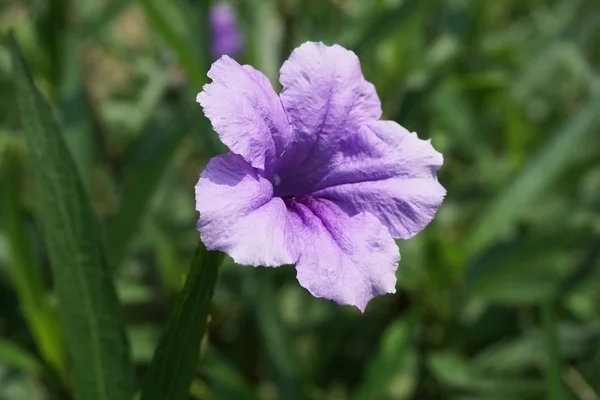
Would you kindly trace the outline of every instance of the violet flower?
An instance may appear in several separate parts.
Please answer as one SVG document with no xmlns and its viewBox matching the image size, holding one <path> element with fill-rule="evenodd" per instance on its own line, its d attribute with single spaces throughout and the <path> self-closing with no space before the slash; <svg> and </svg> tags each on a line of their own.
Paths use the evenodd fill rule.
<svg viewBox="0 0 600 400">
<path fill-rule="evenodd" d="M 232 5 L 226 2 L 220 2 L 213 6 L 210 12 L 210 21 L 211 51 L 215 59 L 225 55 L 233 56 L 241 50 L 243 42 L 242 37 L 238 28 L 236 12 Z"/>
<path fill-rule="evenodd" d="M 208 74 L 212 80 L 196 98 L 219 136 L 232 152 L 212 158 L 202 173 L 196 188 L 196 207 L 200 214 L 198 225 L 201 238 L 208 249 L 224 251 L 239 264 L 276 267 L 285 264 L 296 264 L 298 282 L 315 296 L 358 307 L 362 311 L 375 295 L 395 292 L 396 271 L 400 257 L 394 238 L 408 239 L 419 232 L 432 220 L 445 195 L 445 189 L 437 182 L 436 173 L 443 163 L 443 157 L 426 141 L 394 122 L 381 120 L 381 104 L 373 85 L 364 79 L 357 55 L 339 46 L 308 42 L 296 48 L 279 72 L 283 89 L 278 97 L 266 76 L 249 65 L 240 65 L 226 55 L 214 63 Z"/>
</svg>

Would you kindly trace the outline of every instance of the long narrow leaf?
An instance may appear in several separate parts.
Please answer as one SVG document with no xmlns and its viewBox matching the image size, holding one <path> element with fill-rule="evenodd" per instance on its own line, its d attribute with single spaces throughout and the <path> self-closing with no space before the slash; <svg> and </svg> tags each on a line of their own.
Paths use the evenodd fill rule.
<svg viewBox="0 0 600 400">
<path fill-rule="evenodd" d="M 9 40 L 13 61 L 14 77 L 17 89 L 17 98 L 29 147 L 43 231 L 50 258 L 63 327 L 67 340 L 67 348 L 72 361 L 76 395 L 79 399 L 118 400 L 131 400 L 133 393 L 133 379 L 124 327 L 106 256 L 103 250 L 101 228 L 96 218 L 72 158 L 66 146 L 59 127 L 50 107 L 43 99 L 36 88 L 21 51 L 12 33 Z"/>
<path fill-rule="evenodd" d="M 217 281 L 219 265 L 223 257 L 222 253 L 207 251 L 203 244 L 199 242 L 186 282 L 183 292 L 164 333 L 155 352 L 153 360 L 146 375 L 141 400 L 161 400 L 165 399 L 174 400 L 186 399 L 193 379 L 200 352 L 200 344 L 206 328 L 207 317 L 213 292 Z"/>
<path fill-rule="evenodd" d="M 0 190 L 3 194 L 2 200 L 4 220 L 4 226 L 9 246 L 10 274 L 14 287 L 19 297 L 23 313 L 32 335 L 41 354 L 45 361 L 66 381 L 68 374 L 65 349 L 61 332 L 58 323 L 58 318 L 45 293 L 40 265 L 36 265 L 31 241 L 27 233 L 25 221 L 18 199 L 20 171 L 18 167 L 19 162 L 10 148 L 0 153 L 3 160 L 3 168 L 0 172 Z"/>
</svg>

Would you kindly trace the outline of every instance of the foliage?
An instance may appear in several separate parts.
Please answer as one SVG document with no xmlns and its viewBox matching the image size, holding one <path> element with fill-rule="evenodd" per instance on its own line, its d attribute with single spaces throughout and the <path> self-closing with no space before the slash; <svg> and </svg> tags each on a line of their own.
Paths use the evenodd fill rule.
<svg viewBox="0 0 600 400">
<path fill-rule="evenodd" d="M 188 383 L 170 367 L 194 364 L 201 338 L 201 354 L 188 395 L 200 399 L 309 399 L 313 400 L 412 399 L 599 399 L 600 393 L 600 131 L 600 7 L 595 0 L 470 1 L 466 0 L 235 0 L 245 38 L 245 51 L 236 58 L 265 72 L 277 87 L 277 69 L 296 45 L 309 39 L 341 44 L 358 52 L 366 78 L 375 83 L 387 117 L 431 140 L 446 158 L 439 177 L 449 194 L 435 221 L 416 238 L 398 243 L 402 253 L 397 294 L 376 298 L 363 313 L 313 297 L 297 284 L 293 267 L 273 269 L 240 267 L 227 258 L 221 266 L 208 321 L 190 319 L 197 301 L 205 309 L 203 280 L 184 281 L 198 241 L 192 188 L 208 158 L 224 150 L 193 99 L 205 80 L 209 52 L 206 24 L 207 0 L 47 0 L 6 0 L 0 4 L 0 341 L 0 399 L 130 398 L 133 385 L 164 389 L 175 375 L 177 390 Z M 8 36 L 11 27 L 41 96 L 28 83 L 25 66 Z M 98 371 L 107 373 L 104 395 L 98 393 Z M 209 255 L 194 262 L 216 268 Z M 130 357 L 135 377 L 129 377 Z"/>
</svg>

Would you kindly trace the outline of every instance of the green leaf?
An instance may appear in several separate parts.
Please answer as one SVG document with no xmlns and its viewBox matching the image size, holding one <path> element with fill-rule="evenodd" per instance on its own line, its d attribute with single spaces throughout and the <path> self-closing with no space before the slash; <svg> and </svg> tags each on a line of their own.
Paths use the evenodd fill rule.
<svg viewBox="0 0 600 400">
<path fill-rule="evenodd" d="M 37 41 L 41 43 L 44 54 L 48 61 L 48 74 L 47 78 L 51 85 L 49 95 L 53 101 L 58 99 L 60 83 L 63 76 L 63 57 L 67 44 L 65 41 L 69 20 L 68 22 L 67 2 L 63 0 L 48 0 L 45 7 L 39 9 L 41 11 L 36 20 L 36 31 Z"/>
<path fill-rule="evenodd" d="M 125 179 L 123 184 L 124 190 L 122 197 L 122 203 L 117 214 L 111 221 L 107 228 L 107 246 L 110 252 L 110 258 L 112 265 L 117 266 L 123 258 L 128 246 L 138 227 L 153 193 L 172 158 L 173 154 L 190 127 L 190 119 L 185 117 L 176 122 L 170 121 L 169 127 L 151 125 L 146 133 L 140 138 L 131 151 L 126 162 Z"/>
<path fill-rule="evenodd" d="M 175 54 L 181 66 L 196 89 L 200 89 L 206 81 L 205 73 L 200 69 L 190 49 L 186 42 L 176 30 L 171 22 L 166 16 L 169 14 L 162 9 L 170 4 L 167 2 L 161 3 L 159 8 L 155 0 L 139 0 L 138 2 L 144 11 L 147 18 L 154 29 L 170 47 Z"/>
<path fill-rule="evenodd" d="M 547 360 L 548 358 L 546 376 L 548 388 L 549 400 L 561 400 L 566 398 L 566 394 L 562 378 L 562 364 L 560 356 L 559 342 L 557 338 L 555 317 L 553 307 L 553 302 L 547 301 L 541 306 L 542 321 L 546 350 Z"/>
<path fill-rule="evenodd" d="M 154 325 L 137 325 L 128 327 L 128 337 L 130 338 L 132 357 L 135 363 L 144 364 L 149 364 L 152 360 L 155 348 L 159 340 L 159 337 L 162 330 L 161 327 Z"/>
<path fill-rule="evenodd" d="M 63 137 L 77 167 L 84 184 L 88 183 L 91 175 L 94 161 L 95 144 L 91 119 L 91 108 L 85 90 L 83 82 L 83 67 L 81 59 L 76 49 L 77 38 L 73 35 L 65 34 L 62 38 L 63 46 L 71 50 L 62 53 L 61 64 L 62 74 L 59 87 L 60 109 L 59 114 Z"/>
<path fill-rule="evenodd" d="M 255 303 L 255 310 L 262 341 L 270 362 L 276 372 L 276 376 L 279 398 L 293 400 L 302 398 L 301 372 L 299 367 L 299 363 L 290 334 L 279 317 L 278 303 L 272 282 L 264 277 L 257 277 L 256 271 L 251 272 L 255 272 L 249 281 L 252 289 Z"/>
<path fill-rule="evenodd" d="M 168 234 L 159 228 L 158 222 L 152 222 L 146 225 L 145 230 L 148 234 L 152 242 L 154 248 L 164 287 L 166 293 L 171 294 L 179 293 L 182 288 L 185 274 L 184 269 L 176 251 L 175 243 L 169 240 Z"/>
<path fill-rule="evenodd" d="M 166 329 L 161 338 L 146 376 L 142 393 L 141 400 L 161 400 L 166 399 L 173 400 L 186 399 L 195 371 L 199 358 L 201 341 L 205 331 L 211 300 L 218 276 L 218 268 L 223 258 L 223 253 L 207 251 L 203 244 L 199 243 L 182 293 Z"/>
<path fill-rule="evenodd" d="M 475 368 L 464 359 L 455 353 L 448 351 L 442 351 L 431 354 L 428 359 L 428 367 L 435 378 L 441 383 L 451 388 L 465 390 L 484 395 L 492 395 L 496 398 L 508 398 L 512 399 L 529 398 L 535 394 L 540 395 L 543 389 L 543 385 L 539 380 L 531 378 L 517 378 L 501 376 L 491 376 L 483 374 Z"/>
<path fill-rule="evenodd" d="M 561 256 L 576 246 L 586 237 L 587 231 L 569 231 L 567 235 L 564 231 L 539 233 L 490 247 L 472 262 L 466 273 L 465 280 L 472 296 L 494 302 L 512 304 L 523 304 L 538 303 L 553 296 L 564 273 L 561 267 Z"/>
<path fill-rule="evenodd" d="M 450 80 L 441 83 L 430 97 L 435 111 L 436 119 L 447 128 L 448 132 L 452 132 L 454 136 L 455 145 L 467 150 L 470 155 L 475 159 L 479 167 L 482 172 L 489 170 L 489 164 L 494 165 L 496 161 L 488 143 L 485 142 L 485 138 L 480 134 L 477 128 L 476 119 L 473 111 L 468 102 L 463 90 L 458 84 L 456 80 Z"/>
<path fill-rule="evenodd" d="M 282 34 L 283 28 L 277 8 L 279 2 L 272 0 L 262 0 L 257 2 L 253 2 L 248 8 L 248 17 L 255 28 L 249 31 L 250 63 L 267 76 L 276 88 L 278 84 L 279 69 L 281 65 L 281 57 L 280 50 L 283 39 Z M 288 57 L 288 54 L 284 54 L 283 57 Z"/>
<path fill-rule="evenodd" d="M 246 379 L 235 366 L 228 363 L 224 358 L 214 354 L 209 354 L 205 363 L 204 370 L 210 381 L 214 391 L 215 397 L 221 400 L 257 400 L 258 397 Z"/>
<path fill-rule="evenodd" d="M 188 29 L 187 43 L 196 63 L 201 71 L 208 71 L 210 67 L 212 58 L 210 30 L 210 12 L 211 6 L 209 0 L 187 0 L 189 1 L 179 2 L 180 7 L 183 14 L 184 22 Z"/>
<path fill-rule="evenodd" d="M 540 86 L 544 85 L 551 79 L 552 75 L 559 66 L 560 61 L 560 50 L 563 44 L 558 42 L 540 52 L 541 54 L 531 57 L 531 62 L 527 67 L 524 74 L 520 78 L 516 79 L 512 92 L 515 99 L 519 102 L 523 103 L 530 98 L 535 89 Z"/>
<path fill-rule="evenodd" d="M 483 372 L 501 375 L 523 373 L 534 368 L 543 368 L 547 363 L 547 355 L 545 339 L 545 333 L 541 330 L 536 329 L 530 333 L 525 334 L 513 339 L 505 339 L 490 345 L 476 354 L 472 360 L 471 366 Z M 556 327 L 556 341 L 560 347 L 562 355 L 566 358 L 575 359 L 589 353 L 589 351 L 597 347 L 596 343 L 600 340 L 600 324 L 592 323 L 584 325 L 564 323 Z"/>
<path fill-rule="evenodd" d="M 3 161 L 0 170 L 0 190 L 3 194 L 3 226 L 5 230 L 9 246 L 10 276 L 18 295 L 23 313 L 32 335 L 43 358 L 57 373 L 66 383 L 68 379 L 66 352 L 61 331 L 58 324 L 58 316 L 52 306 L 44 290 L 41 266 L 36 263 L 32 244 L 26 228 L 26 223 L 19 201 L 19 183 L 22 173 L 19 167 L 20 160 L 16 156 L 10 145 L 4 151 L 0 150 L 0 156 Z"/>
<path fill-rule="evenodd" d="M 379 14 L 371 22 L 362 33 L 360 37 L 352 47 L 355 53 L 360 56 L 376 46 L 380 42 L 391 35 L 394 31 L 402 26 L 419 8 L 427 5 L 429 1 L 423 0 L 404 0 L 392 10 L 385 9 Z"/>
<path fill-rule="evenodd" d="M 10 54 L 8 50 L 2 46 L 0 46 L 0 70 L 1 72 L 6 74 L 7 76 L 10 72 L 11 66 L 11 61 Z"/>
<path fill-rule="evenodd" d="M 83 22 L 80 35 L 80 41 L 95 39 L 99 32 L 101 32 L 103 28 L 107 26 L 129 6 L 130 6 L 133 0 L 112 0 L 105 4 L 99 12 L 94 13 Z"/>
<path fill-rule="evenodd" d="M 553 184 L 570 163 L 576 160 L 580 150 L 592 140 L 593 135 L 597 134 L 600 123 L 600 95 L 595 95 L 583 109 L 583 110 L 546 143 L 529 165 L 491 204 L 482 214 L 482 216 L 466 241 L 468 253 L 475 254 L 486 246 L 506 233 L 507 229 L 513 226 L 541 196 L 547 188 Z"/>
<path fill-rule="evenodd" d="M 25 350 L 7 340 L 0 338 L 0 364 L 7 365 L 21 370 L 24 372 L 31 374 L 38 374 L 42 373 L 44 369 L 40 362 L 32 355 Z"/>
<path fill-rule="evenodd" d="M 190 387 L 190 391 L 189 396 L 191 399 L 206 400 L 214 400 L 215 398 L 214 394 L 208 384 L 202 380 L 198 379 L 194 379 Z"/>
<path fill-rule="evenodd" d="M 66 146 L 58 123 L 54 117 L 50 106 L 44 101 L 36 88 L 21 51 L 11 32 L 9 41 L 13 60 L 14 77 L 17 89 L 17 97 L 31 157 L 31 161 L 44 236 L 50 259 L 63 327 L 67 340 L 67 348 L 72 361 L 76 396 L 81 399 L 118 400 L 131 400 L 133 393 L 133 375 L 121 312 L 103 248 L 101 227 L 96 219 L 73 160 Z"/>
<path fill-rule="evenodd" d="M 390 398 L 393 391 L 393 398 L 398 400 L 412 398 L 412 393 L 416 384 L 416 369 L 415 354 L 412 337 L 415 323 L 415 317 L 396 319 L 385 331 L 381 340 L 379 350 L 367 365 L 366 374 L 353 397 L 354 400 L 369 400 Z"/>
</svg>

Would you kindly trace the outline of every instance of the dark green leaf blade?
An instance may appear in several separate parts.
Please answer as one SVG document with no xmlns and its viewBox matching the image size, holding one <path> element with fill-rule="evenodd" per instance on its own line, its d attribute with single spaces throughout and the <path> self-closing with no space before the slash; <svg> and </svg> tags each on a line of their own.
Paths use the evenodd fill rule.
<svg viewBox="0 0 600 400">
<path fill-rule="evenodd" d="M 199 242 L 182 294 L 156 350 L 150 367 L 146 375 L 141 400 L 159 400 L 168 399 L 173 400 L 186 399 L 199 357 L 201 340 L 205 332 L 210 303 L 218 275 L 218 269 L 223 257 L 223 253 L 207 251 L 203 244 Z"/>
<path fill-rule="evenodd" d="M 103 250 L 101 228 L 95 217 L 89 200 L 61 133 L 60 128 L 49 106 L 42 98 L 35 86 L 21 51 L 12 33 L 10 41 L 17 95 L 29 148 L 44 235 L 50 258 L 62 322 L 67 341 L 67 348 L 72 361 L 76 395 L 79 399 L 120 400 L 130 400 L 133 395 L 133 379 L 124 327 L 118 302 L 105 255 Z"/>
</svg>

